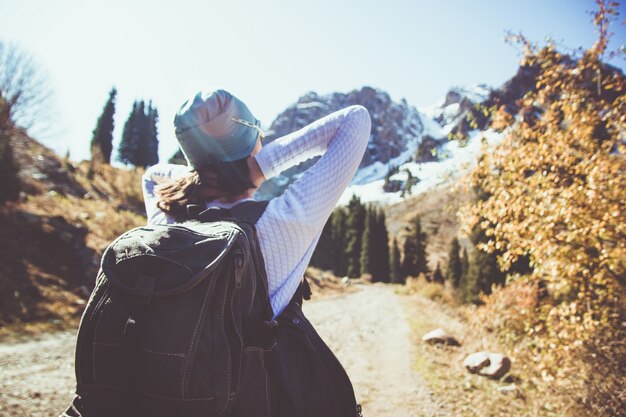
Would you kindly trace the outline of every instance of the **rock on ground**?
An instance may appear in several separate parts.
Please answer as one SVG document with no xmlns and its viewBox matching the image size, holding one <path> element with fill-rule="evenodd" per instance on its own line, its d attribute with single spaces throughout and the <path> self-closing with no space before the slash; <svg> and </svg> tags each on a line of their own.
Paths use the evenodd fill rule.
<svg viewBox="0 0 626 417">
<path fill-rule="evenodd" d="M 481 375 L 490 377 L 494 379 L 498 379 L 505 375 L 510 370 L 511 362 L 508 357 L 500 353 L 482 352 L 477 352 L 467 356 L 463 363 L 470 373 L 477 373 Z"/>
<path fill-rule="evenodd" d="M 444 330 L 440 328 L 438 328 L 426 334 L 422 337 L 422 341 L 431 344 L 442 344 L 452 346 L 461 346 L 457 339 L 450 335 Z"/>
</svg>

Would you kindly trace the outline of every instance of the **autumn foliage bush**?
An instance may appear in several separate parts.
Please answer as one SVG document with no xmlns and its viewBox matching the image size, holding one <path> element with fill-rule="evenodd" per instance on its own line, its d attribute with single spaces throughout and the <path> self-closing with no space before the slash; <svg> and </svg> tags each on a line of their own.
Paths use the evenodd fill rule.
<svg viewBox="0 0 626 417">
<path fill-rule="evenodd" d="M 524 353 L 537 364 L 535 371 L 546 381 L 556 381 L 564 395 L 568 395 L 585 409 L 612 415 L 626 408 L 625 375 L 626 341 L 626 215 L 623 208 L 626 192 L 626 101 L 624 73 L 602 62 L 608 43 L 608 21 L 616 14 L 617 4 L 598 1 L 599 9 L 594 16 L 600 35 L 595 45 L 576 58 L 563 54 L 553 44 L 538 49 L 519 36 L 526 50 L 523 65 L 537 65 L 540 69 L 535 89 L 522 98 L 518 114 L 507 114 L 504 106 L 493 115 L 493 127 L 510 129 L 504 141 L 495 151 L 484 156 L 472 176 L 473 185 L 486 194 L 487 198 L 476 202 L 467 211 L 466 231 L 477 225 L 482 226 L 488 239 L 480 248 L 485 251 L 499 254 L 499 266 L 505 271 L 522 256 L 530 261 L 531 271 L 527 274 L 509 277 L 508 289 L 502 289 L 485 298 L 484 314 L 498 330 L 509 334 L 512 342 L 523 340 L 528 348 Z M 523 308 L 511 309 L 509 303 L 524 303 Z"/>
</svg>

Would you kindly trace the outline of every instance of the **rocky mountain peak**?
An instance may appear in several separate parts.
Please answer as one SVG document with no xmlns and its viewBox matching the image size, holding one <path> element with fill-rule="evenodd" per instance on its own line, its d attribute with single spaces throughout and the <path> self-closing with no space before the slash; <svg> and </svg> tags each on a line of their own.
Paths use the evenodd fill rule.
<svg viewBox="0 0 626 417">
<path fill-rule="evenodd" d="M 333 112 L 351 105 L 361 105 L 368 109 L 372 118 L 372 135 L 361 165 L 363 167 L 377 161 L 385 163 L 398 156 L 407 149 L 407 143 L 415 141 L 420 135 L 423 129 L 422 122 L 416 109 L 408 105 L 405 99 L 394 103 L 388 93 L 371 87 L 366 86 L 348 93 L 334 93 L 326 95 L 319 95 L 314 92 L 309 92 L 302 96 L 277 117 L 270 127 L 266 141 L 268 142 L 297 130 Z"/>
</svg>

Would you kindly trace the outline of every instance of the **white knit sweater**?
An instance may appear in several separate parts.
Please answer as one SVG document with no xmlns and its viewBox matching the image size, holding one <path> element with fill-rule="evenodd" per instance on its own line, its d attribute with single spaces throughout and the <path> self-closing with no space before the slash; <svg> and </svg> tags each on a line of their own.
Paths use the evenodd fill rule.
<svg viewBox="0 0 626 417">
<path fill-rule="evenodd" d="M 278 197 L 272 199 L 256 225 L 261 251 L 264 257 L 272 308 L 276 317 L 286 307 L 296 290 L 312 255 L 323 228 L 344 190 L 348 186 L 358 167 L 367 145 L 371 128 L 370 115 L 363 106 L 351 106 L 323 118 L 298 131 L 278 139 L 263 147 L 255 157 L 265 177 L 269 178 L 314 156 L 323 155 L 320 159 Z M 143 189 L 149 225 L 173 223 L 174 219 L 162 212 L 156 205 L 158 200 L 153 190 L 160 177 L 174 178 L 190 171 L 182 165 L 158 164 L 147 170 L 143 178 Z M 207 207 L 230 207 L 244 200 L 229 204 L 210 202 Z"/>
</svg>

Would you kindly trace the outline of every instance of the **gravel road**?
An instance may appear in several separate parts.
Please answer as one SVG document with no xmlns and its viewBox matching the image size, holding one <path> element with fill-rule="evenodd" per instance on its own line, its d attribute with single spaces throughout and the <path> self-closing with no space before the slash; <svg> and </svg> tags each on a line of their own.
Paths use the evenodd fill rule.
<svg viewBox="0 0 626 417">
<path fill-rule="evenodd" d="M 357 399 L 363 406 L 363 416 L 368 417 L 392 417 L 449 416 L 444 410 L 445 404 L 438 402 L 428 390 L 411 365 L 414 354 L 408 323 L 403 310 L 401 297 L 395 294 L 392 287 L 381 285 L 361 285 L 358 291 L 306 303 L 304 309 L 310 320 L 341 361 L 353 382 Z M 56 417 L 72 397 L 74 380 L 73 359 L 75 332 L 60 332 L 24 342 L 0 345 L 0 416 L 13 417 Z"/>
</svg>

